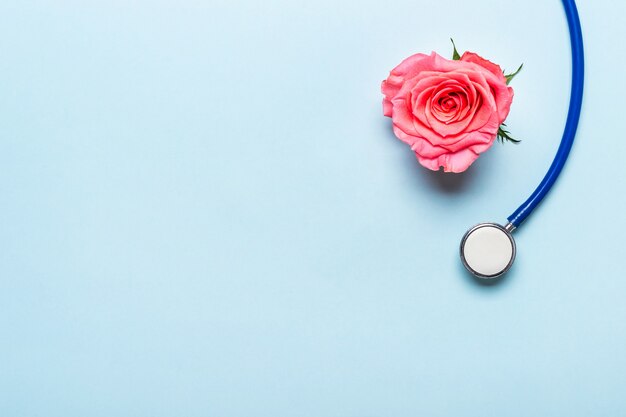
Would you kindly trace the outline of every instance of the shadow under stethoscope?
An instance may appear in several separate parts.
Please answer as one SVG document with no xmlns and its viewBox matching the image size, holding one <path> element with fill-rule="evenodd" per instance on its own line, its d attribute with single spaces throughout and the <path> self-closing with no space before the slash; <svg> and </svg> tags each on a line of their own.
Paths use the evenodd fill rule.
<svg viewBox="0 0 626 417">
<path fill-rule="evenodd" d="M 489 289 L 489 291 L 499 291 L 503 290 L 514 282 L 515 280 L 516 271 L 514 266 L 505 274 L 493 279 L 482 279 L 477 277 L 468 271 L 457 258 L 457 268 L 459 275 L 463 277 L 465 282 L 469 285 L 475 288 L 482 288 Z"/>
</svg>

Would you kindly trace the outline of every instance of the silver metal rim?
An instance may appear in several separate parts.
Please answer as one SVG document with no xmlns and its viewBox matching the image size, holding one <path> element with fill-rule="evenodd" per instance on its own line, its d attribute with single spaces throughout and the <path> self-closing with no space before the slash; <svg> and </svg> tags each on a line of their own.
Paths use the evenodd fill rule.
<svg viewBox="0 0 626 417">
<path fill-rule="evenodd" d="M 516 257 L 516 244 L 511 232 L 499 224 L 488 222 L 484 222 L 476 225 L 469 229 L 464 235 L 461 241 L 459 251 L 460 249 L 460 257 L 465 268 L 477 278 L 488 280 L 498 278 L 508 272 L 512 266 Z M 511 259 L 505 268 L 499 273 L 492 275 L 484 275 L 472 269 L 467 262 L 464 253 L 464 248 L 466 240 L 473 231 L 485 227 L 494 227 L 504 232 L 511 242 L 512 248 L 512 254 Z"/>
</svg>

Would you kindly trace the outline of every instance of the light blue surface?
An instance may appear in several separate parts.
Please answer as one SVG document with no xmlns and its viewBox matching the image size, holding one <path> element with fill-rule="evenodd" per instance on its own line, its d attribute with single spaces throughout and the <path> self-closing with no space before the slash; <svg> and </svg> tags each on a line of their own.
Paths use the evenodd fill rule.
<svg viewBox="0 0 626 417">
<path fill-rule="evenodd" d="M 467 228 L 478 221 L 502 221 L 538 184 L 556 151 L 564 123 L 569 91 L 568 34 L 560 1 L 501 2 L 367 1 L 155 1 L 3 1 L 0 11 L 0 416 L 102 416 L 319 417 L 618 416 L 626 413 L 626 274 L 624 270 L 626 155 L 623 127 L 625 5 L 605 0 L 579 2 L 586 43 L 587 81 L 583 118 L 571 158 L 553 192 L 516 235 L 519 257 L 510 275 L 496 287 L 479 286 L 466 275 L 458 259 L 458 241 Z M 393 66 L 414 51 L 450 53 L 450 35 L 461 49 L 472 49 L 512 70 L 523 60 L 526 68 L 514 81 L 516 96 L 508 124 L 522 145 L 495 145 L 463 176 L 442 175 L 421 169 L 406 146 L 394 138 L 381 110 L 379 84 Z"/>
</svg>

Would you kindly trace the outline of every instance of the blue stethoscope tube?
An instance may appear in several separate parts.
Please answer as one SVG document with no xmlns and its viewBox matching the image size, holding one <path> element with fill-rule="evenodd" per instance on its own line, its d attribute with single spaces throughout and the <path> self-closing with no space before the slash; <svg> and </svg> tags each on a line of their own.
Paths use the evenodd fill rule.
<svg viewBox="0 0 626 417">
<path fill-rule="evenodd" d="M 580 117 L 582 104 L 584 80 L 584 55 L 582 33 L 578 12 L 574 0 L 562 0 L 569 28 L 572 54 L 572 82 L 569 109 L 565 127 L 561 142 L 556 155 L 547 173 L 539 185 L 528 199 L 508 217 L 508 221 L 517 229 L 545 197 L 554 184 L 566 162 L 574 141 Z"/>
</svg>

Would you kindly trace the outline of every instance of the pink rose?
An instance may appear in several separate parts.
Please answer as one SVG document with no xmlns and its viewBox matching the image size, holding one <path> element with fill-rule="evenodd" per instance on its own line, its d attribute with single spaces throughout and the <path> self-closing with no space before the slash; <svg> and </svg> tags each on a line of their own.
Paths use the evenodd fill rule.
<svg viewBox="0 0 626 417">
<path fill-rule="evenodd" d="M 431 170 L 437 170 L 442 166 L 446 172 L 463 172 L 478 158 L 479 154 L 490 148 L 496 138 L 499 128 L 508 115 L 513 97 L 513 89 L 507 86 L 506 79 L 499 66 L 473 53 L 467 52 L 458 60 L 448 60 L 433 52 L 430 56 L 423 54 L 413 55 L 394 68 L 382 85 L 384 115 L 392 118 L 394 133 L 401 140 L 410 145 L 420 163 Z"/>
</svg>

